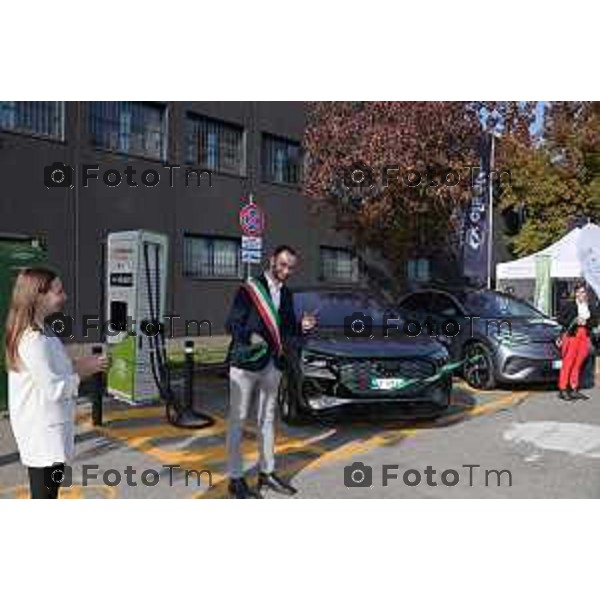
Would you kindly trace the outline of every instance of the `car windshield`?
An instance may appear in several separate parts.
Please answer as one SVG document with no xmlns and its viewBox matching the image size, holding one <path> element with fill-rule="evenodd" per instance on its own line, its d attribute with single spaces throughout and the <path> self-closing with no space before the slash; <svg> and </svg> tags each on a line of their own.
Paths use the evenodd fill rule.
<svg viewBox="0 0 600 600">
<path fill-rule="evenodd" d="M 383 302 L 375 296 L 369 294 L 349 291 L 350 292 L 295 292 L 294 297 L 294 304 L 297 317 L 301 318 L 304 311 L 316 314 L 320 328 L 344 328 L 345 319 L 356 313 L 361 313 L 372 319 L 373 325 L 381 326 L 386 313 L 389 320 L 399 316 L 398 311 L 394 311 Z"/>
<path fill-rule="evenodd" d="M 509 316 L 515 318 L 539 318 L 544 316 L 541 312 L 537 311 L 534 307 L 523 301 L 507 295 L 488 291 L 467 293 L 462 300 L 468 314 L 468 316 L 489 318 Z"/>
</svg>

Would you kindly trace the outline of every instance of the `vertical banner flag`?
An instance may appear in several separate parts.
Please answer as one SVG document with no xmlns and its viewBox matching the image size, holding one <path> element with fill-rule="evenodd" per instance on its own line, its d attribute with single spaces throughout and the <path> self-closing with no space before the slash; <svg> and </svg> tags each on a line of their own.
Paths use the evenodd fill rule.
<svg viewBox="0 0 600 600">
<path fill-rule="evenodd" d="M 535 257 L 535 287 L 534 304 L 537 309 L 546 315 L 550 315 L 552 310 L 551 303 L 551 256 L 542 254 Z"/>
<path fill-rule="evenodd" d="M 490 205 L 488 177 L 491 177 L 490 169 L 491 137 L 485 133 L 480 142 L 480 167 L 471 167 L 470 174 L 471 200 L 466 212 L 464 220 L 463 259 L 463 275 L 467 277 L 485 281 L 487 277 L 488 265 L 487 261 L 490 236 L 488 224 L 488 212 Z"/>
</svg>

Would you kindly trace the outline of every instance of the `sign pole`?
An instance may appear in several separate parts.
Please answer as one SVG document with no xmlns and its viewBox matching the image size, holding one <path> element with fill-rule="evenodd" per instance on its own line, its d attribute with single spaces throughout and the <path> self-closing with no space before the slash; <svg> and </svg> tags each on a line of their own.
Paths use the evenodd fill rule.
<svg viewBox="0 0 600 600">
<path fill-rule="evenodd" d="M 256 203 L 254 194 L 249 194 L 247 203 L 242 206 L 239 213 L 239 222 L 242 230 L 241 251 L 241 259 L 245 266 L 246 279 L 250 278 L 252 274 L 252 263 L 260 264 L 262 252 L 262 237 L 264 230 L 264 213 Z"/>
<path fill-rule="evenodd" d="M 251 276 L 252 270 L 251 263 L 247 261 L 247 280 L 249 280 Z M 254 199 L 254 194 L 250 192 L 249 197 L 249 202 L 250 206 L 255 204 Z"/>
<path fill-rule="evenodd" d="M 492 272 L 492 258 L 494 238 L 493 240 L 493 230 L 494 225 L 493 218 L 493 172 L 495 160 L 495 136 L 493 132 L 491 132 L 489 167 L 488 178 L 488 194 L 489 198 L 488 209 L 488 251 L 487 262 L 488 266 L 487 271 L 487 285 L 488 289 L 491 289 Z"/>
</svg>

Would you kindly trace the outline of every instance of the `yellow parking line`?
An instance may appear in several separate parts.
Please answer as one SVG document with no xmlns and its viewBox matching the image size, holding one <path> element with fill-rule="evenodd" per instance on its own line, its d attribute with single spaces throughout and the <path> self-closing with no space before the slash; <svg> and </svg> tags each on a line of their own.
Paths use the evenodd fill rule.
<svg viewBox="0 0 600 600">
<path fill-rule="evenodd" d="M 473 387 L 463 380 L 453 382 L 453 388 L 456 388 L 468 391 L 468 392 L 473 393 L 484 395 L 494 395 L 499 392 L 496 390 L 481 390 Z"/>
<path fill-rule="evenodd" d="M 337 449 L 327 451 L 309 464 L 303 464 L 304 460 L 298 461 L 281 472 L 283 476 L 295 475 L 300 471 L 311 471 L 330 463 L 346 461 L 354 455 L 397 442 L 417 435 L 431 429 L 431 423 L 422 426 L 395 430 L 382 434 L 377 434 L 365 440 L 359 441 L 352 441 Z M 467 409 L 463 414 L 470 418 L 496 412 L 504 407 L 517 404 L 530 395 L 530 392 L 525 391 L 521 392 L 512 392 L 506 397 Z M 213 472 L 213 489 L 198 492 L 191 497 L 197 499 L 218 499 L 227 497 L 227 489 L 223 486 L 219 487 L 228 477 L 223 474 L 218 474 L 216 478 Z M 441 424 L 445 424 L 446 419 L 441 419 L 435 422 L 436 427 Z M 252 461 L 258 456 L 254 450 Z"/>
<path fill-rule="evenodd" d="M 163 407 L 140 407 L 110 412 L 106 416 L 107 426 L 93 427 L 87 418 L 80 419 L 81 425 L 106 437 L 122 442 L 131 449 L 140 451 L 164 464 L 178 464 L 185 468 L 210 468 L 214 487 L 225 481 L 227 476 L 212 467 L 225 463 L 227 458 L 224 438 L 226 429 L 226 420 L 217 416 L 215 426 L 201 430 L 181 430 L 165 422 L 141 427 L 110 427 L 110 423 L 164 416 Z M 450 415 L 434 422 L 424 422 L 416 426 L 385 430 L 362 440 L 352 440 L 335 449 L 326 448 L 329 438 L 336 440 L 336 428 L 307 438 L 277 435 L 276 451 L 279 456 L 300 451 L 315 455 L 314 461 L 308 458 L 298 461 L 305 470 L 314 470 L 326 464 L 347 460 L 352 456 L 401 441 L 433 427 L 443 426 L 463 419 L 495 412 L 506 406 L 513 405 L 528 396 L 530 392 L 512 392 L 508 396 L 468 408 L 455 415 Z M 166 448 L 158 444 L 168 438 L 191 438 L 190 447 L 198 440 L 214 436 L 222 438 L 217 444 L 211 444 L 204 449 L 192 448 Z M 246 439 L 243 443 L 243 452 L 246 461 L 253 464 L 259 457 L 255 439 Z M 192 497 L 203 497 L 207 494 L 211 495 L 211 490 L 199 492 Z M 255 437 L 257 433 L 251 425 L 245 431 Z M 455 385 L 460 388 L 472 389 L 467 386 Z"/>
<path fill-rule="evenodd" d="M 225 435 L 226 429 L 226 421 L 221 418 L 217 418 L 216 424 L 210 428 L 199 430 L 182 430 L 167 424 L 141 427 L 113 428 L 109 426 L 95 427 L 86 422 L 88 429 L 93 430 L 106 437 L 121 442 L 131 449 L 142 452 L 165 464 L 179 464 L 190 467 L 199 465 L 203 468 L 226 461 Z M 276 451 L 280 454 L 285 454 L 299 450 L 316 454 L 327 452 L 325 448 L 316 442 L 323 440 L 323 435 L 315 436 L 308 438 L 301 438 L 279 435 L 276 444 Z M 192 448 L 170 448 L 160 444 L 169 438 L 184 438 L 190 441 L 192 447 L 196 441 L 203 438 L 220 436 L 219 443 L 207 445 L 204 449 Z M 256 445 L 255 439 L 246 439 L 243 446 L 245 455 L 257 456 L 253 449 Z M 245 427 L 245 431 L 255 437 L 255 432 Z"/>
<path fill-rule="evenodd" d="M 210 437 L 222 434 L 226 428 L 226 422 L 222 420 L 209 428 L 199 430 L 181 429 L 170 425 L 162 424 L 136 427 L 134 423 L 133 426 L 113 428 L 106 426 L 94 427 L 89 423 L 89 428 L 97 431 L 109 437 L 125 440 L 135 437 L 158 438 L 178 438 L 182 437 L 198 439 Z"/>
<path fill-rule="evenodd" d="M 89 485 L 87 486 L 74 485 L 59 489 L 59 499 L 84 499 L 86 496 L 85 491 L 90 490 L 98 492 L 107 499 L 113 499 L 117 497 L 117 492 L 116 487 L 99 485 Z M 0 498 L 29 499 L 30 497 L 29 485 L 18 485 L 0 489 Z"/>
<path fill-rule="evenodd" d="M 512 392 L 506 397 L 495 400 L 479 405 L 477 405 L 468 410 L 467 413 L 472 416 L 476 416 L 496 411 L 506 406 L 516 404 L 530 395 L 530 391 L 522 391 L 520 392 Z"/>
<path fill-rule="evenodd" d="M 329 449 L 318 442 L 325 441 L 322 435 L 307 439 L 279 436 L 276 445 L 276 450 L 279 455 L 301 450 L 313 453 L 320 456 L 307 465 L 306 469 L 316 469 L 327 463 L 344 460 L 356 454 L 365 452 L 386 445 L 392 444 L 431 428 L 431 422 L 425 422 L 417 427 L 408 427 L 376 434 L 364 440 L 351 441 L 336 449 Z M 118 439 L 133 449 L 141 451 L 166 464 L 180 464 L 188 466 L 200 464 L 203 468 L 226 461 L 226 451 L 224 443 L 209 447 L 203 451 L 196 449 L 191 450 L 167 449 L 155 445 L 151 442 L 157 438 L 157 431 L 131 428 L 125 430 L 101 428 L 100 432 L 109 437 Z M 471 416 L 478 416 L 496 411 L 503 407 L 513 404 L 527 396 L 529 392 L 513 392 L 506 397 L 467 409 L 463 413 L 446 417 L 435 422 L 435 426 L 447 424 Z M 243 447 L 244 455 L 250 463 L 258 458 L 254 440 L 246 440 Z M 225 426 L 224 420 L 217 429 L 212 431 L 211 435 L 224 434 Z M 177 435 L 181 435 L 180 430 L 166 425 L 164 429 L 175 430 Z"/>
<path fill-rule="evenodd" d="M 361 453 L 396 442 L 415 433 L 410 430 L 400 430 L 391 432 L 384 434 L 376 434 L 367 439 L 358 441 L 351 441 L 337 449 L 331 450 L 323 454 L 306 466 L 305 470 L 312 470 L 320 468 L 323 464 L 345 460 L 356 454 Z"/>
<path fill-rule="evenodd" d="M 385 434 L 377 434 L 365 440 L 355 441 L 350 442 L 337 449 L 328 452 L 306 466 L 304 470 L 312 470 L 317 469 L 325 464 L 347 460 L 355 454 L 363 453 L 373 449 L 398 442 L 402 440 L 431 429 L 433 423 L 425 421 L 417 427 L 405 428 Z M 434 427 L 450 423 L 455 420 L 459 421 L 465 418 L 483 415 L 494 412 L 506 406 L 513 405 L 529 395 L 529 392 L 512 392 L 508 397 L 489 402 L 466 410 L 460 414 L 440 419 L 434 423 Z"/>
</svg>

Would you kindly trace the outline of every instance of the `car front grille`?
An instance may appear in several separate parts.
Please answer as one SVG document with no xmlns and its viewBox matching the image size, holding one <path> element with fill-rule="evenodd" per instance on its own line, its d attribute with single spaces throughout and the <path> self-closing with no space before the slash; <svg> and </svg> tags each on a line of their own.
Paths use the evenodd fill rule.
<svg viewBox="0 0 600 600">
<path fill-rule="evenodd" d="M 410 359 L 361 359 L 343 360 L 338 364 L 340 384 L 352 392 L 362 392 L 370 390 L 372 378 L 388 378 L 423 379 L 435 374 L 436 368 L 432 360 L 412 358 Z"/>
</svg>

